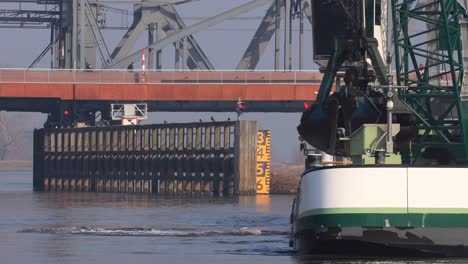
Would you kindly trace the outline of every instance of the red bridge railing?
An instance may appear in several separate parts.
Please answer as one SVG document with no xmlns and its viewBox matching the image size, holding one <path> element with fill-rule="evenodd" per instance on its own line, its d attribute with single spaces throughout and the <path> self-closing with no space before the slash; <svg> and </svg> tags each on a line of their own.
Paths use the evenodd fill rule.
<svg viewBox="0 0 468 264">
<path fill-rule="evenodd" d="M 322 74 L 317 71 L 292 71 L 288 72 L 276 71 L 151 71 L 105 70 L 70 70 L 6 69 L 0 69 L 0 83 L 69 83 L 132 84 L 138 83 L 145 84 L 156 84 L 160 83 L 169 84 L 174 83 L 207 84 L 211 83 L 220 84 L 226 83 L 247 84 L 257 83 L 258 84 L 282 84 L 280 83 L 293 84 L 320 83 Z"/>
</svg>

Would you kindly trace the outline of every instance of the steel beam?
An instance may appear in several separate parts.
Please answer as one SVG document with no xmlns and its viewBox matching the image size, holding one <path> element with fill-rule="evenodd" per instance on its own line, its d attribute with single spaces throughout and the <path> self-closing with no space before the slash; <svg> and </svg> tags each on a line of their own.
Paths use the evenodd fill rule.
<svg viewBox="0 0 468 264">
<path fill-rule="evenodd" d="M 308 1 L 306 1 L 302 4 L 304 5 L 303 8 L 304 13 L 310 24 L 314 23 L 313 22 L 312 17 L 312 10 L 311 6 Z"/>
<path fill-rule="evenodd" d="M 284 15 L 285 19 L 284 27 L 285 25 L 284 46 L 284 71 L 288 71 L 291 70 L 292 65 L 291 56 L 291 0 L 284 0 L 285 6 L 285 11 Z"/>
<path fill-rule="evenodd" d="M 52 48 L 55 43 L 53 42 L 52 42 L 47 45 L 47 46 L 31 64 L 28 68 L 30 69 L 31 68 L 35 67 L 35 66 Z"/>
<path fill-rule="evenodd" d="M 184 37 L 183 39 L 182 50 L 182 68 L 184 71 L 187 67 L 188 63 L 188 49 L 187 51 L 188 45 L 188 37 Z"/>
<path fill-rule="evenodd" d="M 280 31 L 281 13 L 282 0 L 275 0 L 276 9 L 275 12 L 275 50 L 274 54 L 275 58 L 275 64 L 274 68 L 275 70 L 279 70 L 280 64 Z"/>
<path fill-rule="evenodd" d="M 48 23 L 55 20 L 56 19 L 46 18 L 30 18 L 12 17 L 0 17 L 0 22 L 17 22 L 17 24 L 32 23 L 36 23 L 34 24 L 41 23 Z"/>
<path fill-rule="evenodd" d="M 76 69 L 78 65 L 77 56 L 78 35 L 78 0 L 72 0 L 73 4 L 73 21 L 72 34 L 73 38 L 72 49 L 72 53 L 73 69 Z"/>
<path fill-rule="evenodd" d="M 35 0 L 2 0 L 2 3 L 36 3 L 39 1 Z"/>
<path fill-rule="evenodd" d="M 73 18 L 72 20 L 73 12 L 73 5 L 71 1 L 65 1 L 63 4 L 63 13 L 61 21 L 62 27 L 61 32 L 64 42 L 62 55 L 63 53 L 63 59 L 64 63 L 61 67 L 69 69 L 73 68 L 72 54 L 73 38 L 72 34 L 72 30 Z"/>
<path fill-rule="evenodd" d="M 180 56 L 181 51 L 180 53 L 181 48 L 181 44 L 180 40 L 179 40 L 175 42 L 175 67 L 173 67 L 177 70 L 181 69 L 180 68 L 180 60 L 181 54 Z"/>
<path fill-rule="evenodd" d="M 136 1 L 120 1 L 98 0 L 92 1 L 94 0 L 90 1 L 89 2 L 89 3 L 94 4 L 101 4 L 124 5 L 133 4 L 137 3 L 144 6 L 153 6 L 151 7 L 166 5 L 170 4 L 174 5 L 178 5 L 183 4 L 194 1 L 196 0 L 143 0 L 139 3 Z"/>
<path fill-rule="evenodd" d="M 86 68 L 85 49 L 86 38 L 85 29 L 86 21 L 85 16 L 86 18 L 85 11 L 85 5 L 84 0 L 80 0 L 80 18 L 79 22 L 80 28 L 79 38 L 80 48 L 80 66 L 81 70 Z M 78 42 L 74 44 L 78 45 Z"/>
<path fill-rule="evenodd" d="M 150 45 L 156 42 L 155 39 L 155 23 L 152 23 L 148 25 L 148 45 Z M 148 62 L 147 69 L 150 70 L 154 68 L 154 59 L 155 55 L 150 52 L 148 52 Z"/>
<path fill-rule="evenodd" d="M 303 70 L 304 66 L 304 57 L 303 59 L 304 53 L 304 9 L 304 2 L 303 0 L 299 0 L 300 2 L 300 13 L 299 17 L 300 21 L 299 43 L 299 70 Z"/>
<path fill-rule="evenodd" d="M 193 25 L 187 28 L 165 38 L 160 40 L 159 42 L 149 46 L 146 48 L 151 48 L 153 52 L 161 49 L 170 45 L 178 40 L 207 28 L 211 27 L 220 23 L 230 18 L 235 17 L 245 12 L 250 11 L 259 7 L 272 2 L 274 0 L 255 0 L 240 6 L 232 9 L 221 14 L 201 22 Z M 111 65 L 107 66 L 107 68 L 123 68 L 131 62 L 138 59 L 139 53 L 135 52 L 125 58 L 118 60 Z"/>
<path fill-rule="evenodd" d="M 134 15 L 133 22 L 126 33 L 120 41 L 112 53 L 111 56 L 114 61 L 118 61 L 124 59 L 130 51 L 135 44 L 140 34 L 144 31 L 147 24 L 155 23 L 157 21 L 146 21 L 147 18 L 143 19 L 142 10 L 142 5 L 135 5 Z M 135 58 L 133 61 L 129 61 L 125 66 L 125 67 L 131 63 L 137 60 L 139 58 Z"/>
<path fill-rule="evenodd" d="M 56 111 L 56 106 L 62 103 L 73 103 L 79 106 L 79 109 L 84 110 L 107 109 L 109 105 L 116 101 L 102 101 L 98 100 L 86 101 L 74 101 L 70 100 L 66 101 L 55 98 L 24 98 L 0 97 L 0 111 L 52 113 Z M 238 101 L 163 101 L 151 101 L 145 102 L 148 106 L 148 112 L 222 112 L 233 113 L 233 106 Z M 255 112 L 260 113 L 302 113 L 304 108 L 303 104 L 303 100 L 297 101 L 244 101 L 248 107 L 248 112 L 251 113 Z M 134 101 L 119 101 L 119 103 L 142 103 Z"/>
<path fill-rule="evenodd" d="M 257 65 L 268 45 L 268 43 L 271 39 L 273 34 L 275 34 L 275 62 L 274 67 L 277 71 L 280 67 L 280 21 L 285 15 L 285 9 L 284 0 L 276 0 L 268 10 L 251 42 L 249 46 L 237 67 L 238 70 L 251 69 L 255 69 Z M 304 22 L 303 24 L 304 14 L 308 19 L 311 25 L 312 23 L 312 19 L 310 6 L 308 2 L 303 0 L 300 6 L 302 6 L 300 16 L 300 30 L 299 69 L 303 69 L 304 45 L 303 32 L 304 34 Z M 289 54 L 284 55 L 289 57 L 288 61 L 291 61 L 291 41 L 292 43 L 291 35 L 292 31 L 290 22 L 290 30 L 285 33 L 289 38 Z M 291 65 L 285 68 L 291 69 Z"/>
<path fill-rule="evenodd" d="M 242 58 L 237 66 L 237 70 L 251 70 L 255 69 L 259 61 L 266 49 L 272 37 L 275 33 L 276 25 L 276 1 L 271 4 L 257 30 Z"/>
<path fill-rule="evenodd" d="M 103 36 L 98 26 L 94 8 L 91 7 L 87 0 L 83 0 L 84 4 L 83 8 L 85 12 L 87 20 L 87 30 L 90 30 L 92 36 L 98 48 L 101 59 L 103 65 L 112 64 L 112 58 L 106 44 Z"/>
<path fill-rule="evenodd" d="M 4 9 L 0 10 L 0 23 L 3 24 L 22 26 L 26 24 L 32 24 L 36 25 L 47 24 L 53 23 L 59 20 L 60 16 L 60 13 L 52 8 L 53 9 L 47 10 L 25 10 L 21 9 L 17 10 Z"/>
<path fill-rule="evenodd" d="M 167 35 L 170 35 L 185 29 L 186 27 L 176 10 L 172 5 L 168 5 L 160 7 L 154 7 L 144 8 L 139 5 L 135 11 L 134 21 L 127 33 L 122 39 L 113 53 L 112 57 L 117 60 L 124 58 L 130 52 L 139 36 L 145 29 L 147 24 L 153 23 L 157 24 L 161 29 L 165 31 Z M 193 36 L 189 35 L 187 38 L 187 46 L 182 48 L 186 49 L 188 53 L 187 60 L 187 64 L 190 69 L 215 69 L 196 41 Z M 152 50 L 152 51 L 160 54 L 160 50 Z"/>
<path fill-rule="evenodd" d="M 162 52 L 161 50 L 157 50 L 155 56 L 156 54 L 156 69 L 162 69 Z M 155 31 L 155 42 L 153 43 L 157 43 L 159 41 L 161 32 L 160 27 L 161 26 L 157 23 L 154 25 L 156 26 Z"/>
<path fill-rule="evenodd" d="M 50 50 L 51 59 L 50 62 L 50 68 L 53 69 L 54 67 L 54 51 L 56 46 L 57 40 L 55 37 L 55 31 L 56 25 L 52 24 L 51 26 L 50 33 L 50 43 L 54 43 L 53 44 Z"/>
<path fill-rule="evenodd" d="M 187 35 L 187 41 L 186 46 L 182 46 L 182 48 L 186 49 L 188 53 L 189 57 L 187 57 L 187 64 L 188 68 L 193 69 L 206 69 L 210 70 L 215 68 L 214 67 L 209 60 L 195 39 L 192 35 Z M 176 32 L 183 30 L 187 28 L 185 24 L 180 16 L 176 10 L 173 5 L 166 5 L 161 7 L 161 16 L 159 18 L 162 29 L 166 32 L 166 35 L 174 34 Z"/>
</svg>

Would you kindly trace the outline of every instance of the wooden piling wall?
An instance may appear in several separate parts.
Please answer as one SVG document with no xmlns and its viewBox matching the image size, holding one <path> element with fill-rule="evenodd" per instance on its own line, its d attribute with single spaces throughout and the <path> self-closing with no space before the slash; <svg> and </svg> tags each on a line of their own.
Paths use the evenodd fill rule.
<svg viewBox="0 0 468 264">
<path fill-rule="evenodd" d="M 255 121 L 242 121 L 238 122 L 222 122 L 125 126 L 95 127 L 63 129 L 39 129 L 34 131 L 34 177 L 33 182 L 35 190 L 75 192 L 123 192 L 219 196 L 245 194 L 255 194 L 255 159 L 257 124 Z"/>
</svg>

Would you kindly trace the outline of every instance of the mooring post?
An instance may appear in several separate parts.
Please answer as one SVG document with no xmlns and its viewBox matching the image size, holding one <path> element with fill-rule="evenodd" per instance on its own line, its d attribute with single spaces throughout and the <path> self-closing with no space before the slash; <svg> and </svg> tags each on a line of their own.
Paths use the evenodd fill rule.
<svg viewBox="0 0 468 264">
<path fill-rule="evenodd" d="M 211 155 L 209 154 L 212 148 L 212 127 L 208 125 L 208 126 L 205 127 L 205 154 L 203 162 L 204 171 L 204 175 L 203 184 L 204 184 L 203 193 L 205 195 L 211 195 L 212 189 L 212 180 L 210 167 L 211 159 Z"/>
<path fill-rule="evenodd" d="M 160 170 L 160 166 L 158 166 L 158 159 L 159 161 L 158 154 L 159 148 L 158 148 L 160 140 L 159 139 L 159 128 L 154 128 L 154 127 L 150 129 L 151 131 L 151 143 L 149 144 L 150 148 L 149 156 L 150 162 L 149 167 L 150 171 L 151 185 L 151 189 L 153 193 L 160 193 L 159 186 L 158 174 Z"/>
<path fill-rule="evenodd" d="M 193 134 L 194 130 L 192 126 L 191 126 L 187 128 L 186 135 L 186 144 L 185 149 L 187 152 L 187 157 L 184 168 L 185 168 L 186 176 L 185 192 L 188 196 L 193 194 L 193 188 L 194 168 L 193 163 L 194 165 L 194 155 L 192 154 L 193 144 Z"/>
<path fill-rule="evenodd" d="M 143 131 L 143 135 L 142 150 L 143 154 L 142 163 L 142 170 L 143 176 L 142 174 L 143 182 L 143 192 L 148 193 L 151 191 L 150 184 L 149 166 L 150 162 L 150 134 L 151 130 L 149 128 L 145 128 Z"/>
<path fill-rule="evenodd" d="M 118 152 L 119 159 L 118 157 L 119 165 L 118 177 L 119 185 L 119 192 L 127 192 L 126 177 L 126 160 L 127 156 L 126 151 L 126 130 L 119 130 L 118 133 L 119 143 Z"/>
<path fill-rule="evenodd" d="M 135 135 L 135 147 L 133 151 L 134 153 L 134 160 L 135 182 L 135 192 L 139 193 L 143 192 L 142 177 L 142 152 L 141 154 L 142 146 L 142 131 L 141 127 L 135 127 L 136 132 Z"/>
<path fill-rule="evenodd" d="M 44 190 L 44 168 L 45 162 L 44 155 L 45 157 L 44 131 L 43 129 L 35 129 L 33 133 L 34 142 L 33 143 L 34 148 L 33 157 L 33 189 L 39 191 Z"/>
<path fill-rule="evenodd" d="M 223 186 L 221 190 L 223 194 L 223 195 L 227 195 L 231 194 L 229 188 L 233 179 L 233 176 L 231 172 L 230 163 L 233 156 L 229 151 L 231 148 L 231 125 L 225 125 L 223 131 L 224 138 L 223 143 L 224 143 L 223 148 L 223 162 L 222 167 L 223 173 L 222 171 L 223 177 Z"/>
<path fill-rule="evenodd" d="M 111 135 L 110 142 L 110 161 L 109 165 L 110 167 L 109 169 L 110 177 L 112 181 L 112 192 L 119 192 L 119 178 L 118 180 L 119 174 L 119 141 L 118 132 L 116 129 L 112 128 L 110 134 Z"/>
<path fill-rule="evenodd" d="M 63 154 L 62 150 L 63 144 L 63 134 L 60 130 L 60 132 L 57 132 L 57 153 L 56 151 L 57 161 L 55 175 L 54 179 L 55 179 L 54 183 L 55 187 L 55 191 L 62 191 L 62 180 L 63 174 L 62 176 L 63 158 Z"/>
<path fill-rule="evenodd" d="M 95 174 L 96 180 L 95 185 L 92 190 L 93 191 L 103 192 L 103 185 L 109 186 L 108 192 L 110 192 L 110 181 L 108 180 L 105 169 L 108 158 L 106 158 L 106 139 L 108 131 L 104 130 L 97 130 L 97 140 L 96 144 L 97 144 L 95 167 Z"/>
<path fill-rule="evenodd" d="M 97 183 L 97 172 L 96 174 L 97 168 L 97 147 L 98 141 L 97 143 L 98 132 L 96 128 L 92 128 L 90 132 L 90 144 L 91 142 L 90 151 L 90 155 L 88 171 L 88 182 L 86 187 L 86 191 L 90 192 L 91 191 L 95 191 Z"/>
<path fill-rule="evenodd" d="M 91 155 L 91 151 L 92 147 L 90 137 L 91 139 L 91 131 L 87 130 L 84 134 L 85 138 L 84 140 L 85 148 L 85 157 L 83 160 L 83 166 L 82 175 L 81 186 L 79 191 L 85 191 L 85 192 L 89 191 L 89 187 L 90 171 L 89 165 L 91 161 L 92 156 Z"/>
<path fill-rule="evenodd" d="M 195 179 L 194 194 L 199 195 L 201 194 L 201 182 L 202 178 L 201 177 L 202 173 L 201 168 L 201 161 L 202 157 L 201 153 L 202 149 L 202 127 L 197 125 L 196 129 L 195 146 L 196 154 L 194 168 L 195 166 Z"/>
<path fill-rule="evenodd" d="M 105 163 L 106 159 L 104 158 L 105 156 L 105 143 L 106 145 L 105 139 L 107 130 L 100 129 L 96 131 L 97 135 L 96 142 L 96 149 L 95 156 L 96 158 L 94 168 L 95 181 L 92 187 L 91 191 L 96 192 L 102 192 L 103 186 L 107 183 L 105 179 Z M 99 188 L 101 188 L 101 191 L 98 191 Z M 109 183 L 109 190 L 110 188 L 110 181 Z"/>
<path fill-rule="evenodd" d="M 70 192 L 74 192 L 75 190 L 75 178 L 76 172 L 77 152 L 77 131 L 72 130 L 70 133 L 70 156 L 68 174 L 69 172 L 68 179 L 69 183 L 68 191 Z"/>
<path fill-rule="evenodd" d="M 159 158 L 160 170 L 160 187 L 161 193 L 168 193 L 168 180 L 169 182 L 168 175 L 168 159 L 167 148 L 168 144 L 167 137 L 167 129 L 168 128 L 165 127 L 161 128 L 161 141 L 160 146 L 161 154 Z"/>
<path fill-rule="evenodd" d="M 168 167 L 168 171 L 169 183 L 168 192 L 172 194 L 175 193 L 175 179 L 174 175 L 175 171 L 174 169 L 175 159 L 175 129 L 176 128 L 173 127 L 169 128 L 169 149 L 170 153 L 169 154 Z"/>
<path fill-rule="evenodd" d="M 126 152 L 127 156 L 126 160 L 127 166 L 126 170 L 127 174 L 126 181 L 127 179 L 127 192 L 131 193 L 135 192 L 135 188 L 134 183 L 135 179 L 134 160 L 134 151 L 135 135 L 133 127 L 128 127 L 127 130 L 127 147 Z"/>
<path fill-rule="evenodd" d="M 47 178 L 45 183 L 47 192 L 48 191 L 55 191 L 55 179 L 57 162 L 56 161 L 56 133 L 52 132 L 50 134 L 50 147 L 51 145 L 50 152 L 50 162 L 49 171 L 47 175 Z"/>
<path fill-rule="evenodd" d="M 256 173 L 255 175 L 256 163 L 256 140 L 258 128 L 256 121 L 238 121 L 235 126 L 235 156 L 234 169 L 235 173 L 234 182 L 234 195 L 251 195 L 255 194 L 255 181 Z"/>
<path fill-rule="evenodd" d="M 186 180 L 183 174 L 184 172 L 184 160 L 186 159 L 184 147 L 184 142 L 185 136 L 183 127 L 179 127 L 177 130 L 177 154 L 176 169 L 177 177 L 176 175 L 177 183 L 177 193 L 179 194 L 183 194 L 185 189 L 185 180 Z"/>
<path fill-rule="evenodd" d="M 216 125 L 214 129 L 214 158 L 212 162 L 211 163 L 211 169 L 214 175 L 213 176 L 213 195 L 215 196 L 219 196 L 220 194 L 220 189 L 221 169 L 223 161 L 221 152 L 221 126 L 217 124 Z"/>
</svg>

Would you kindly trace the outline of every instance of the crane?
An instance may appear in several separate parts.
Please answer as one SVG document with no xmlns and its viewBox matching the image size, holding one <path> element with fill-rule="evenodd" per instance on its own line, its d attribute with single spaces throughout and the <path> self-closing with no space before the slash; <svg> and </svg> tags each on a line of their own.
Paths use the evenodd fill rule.
<svg viewBox="0 0 468 264">
<path fill-rule="evenodd" d="M 461 98 L 463 74 L 463 52 L 460 21 L 465 14 L 464 6 L 455 0 L 407 1 L 392 0 L 393 40 L 395 48 L 396 81 L 398 85 L 403 85 L 409 88 L 399 91 L 398 96 L 414 118 L 413 126 L 417 132 L 412 141 L 412 149 L 406 150 L 413 152 L 412 156 L 416 159 L 425 153 L 427 157 L 434 158 L 444 163 L 452 162 L 465 164 L 468 160 L 468 136 L 467 109 Z M 426 24 L 426 28 L 417 28 L 419 25 Z"/>
<path fill-rule="evenodd" d="M 463 64 L 467 57 L 463 48 L 468 41 L 465 1 L 447 0 L 397 0 L 381 1 L 381 7 L 387 5 L 387 30 L 387 44 L 384 50 L 375 43 L 386 44 L 378 40 L 378 27 L 374 32 L 369 27 L 378 10 L 373 8 L 377 0 L 338 0 L 325 3 L 343 7 L 348 30 L 334 32 L 336 37 L 334 49 L 329 55 L 317 102 L 303 114 L 298 130 L 302 137 L 314 147 L 329 154 L 351 158 L 352 166 L 329 166 L 321 160 L 323 153 L 308 153 L 306 165 L 291 212 L 291 245 L 298 253 L 391 256 L 429 256 L 466 257 L 468 253 L 467 227 L 466 222 L 468 203 L 466 199 L 466 177 L 468 170 L 467 106 Z M 336 91 L 330 95 L 333 84 L 337 79 Z M 360 15 L 363 19 L 357 22 L 352 16 Z M 385 54 L 385 63 L 378 57 Z M 339 84 L 340 77 L 344 79 L 344 85 Z"/>
<path fill-rule="evenodd" d="M 463 92 L 463 55 L 461 21 L 466 13 L 464 1 L 448 0 L 328 0 L 315 2 L 315 7 L 340 9 L 344 17 L 345 30 L 334 33 L 334 42 L 327 45 L 335 47 L 329 55 L 316 102 L 304 112 L 297 130 L 302 138 L 317 149 L 332 155 L 350 156 L 350 139 L 357 130 L 366 124 L 388 124 L 386 153 L 401 153 L 401 162 L 405 164 L 418 164 L 434 162 L 441 164 L 462 164 L 468 162 L 468 119 L 467 104 L 460 99 Z M 387 43 L 379 43 L 376 37 L 374 26 L 380 16 L 387 21 Z M 392 135 L 391 128 L 393 123 L 398 123 L 400 128 L 396 136 Z M 379 45 L 388 44 L 384 55 Z M 335 92 L 330 95 L 335 82 L 337 83 Z M 344 85 L 336 81 L 344 79 Z M 382 7 L 388 7 L 384 13 Z"/>
</svg>

